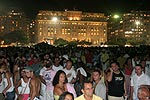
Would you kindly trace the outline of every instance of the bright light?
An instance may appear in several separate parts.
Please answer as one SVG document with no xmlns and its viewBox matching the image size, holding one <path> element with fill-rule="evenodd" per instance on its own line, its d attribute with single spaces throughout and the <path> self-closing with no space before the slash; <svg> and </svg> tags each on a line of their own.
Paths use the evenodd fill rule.
<svg viewBox="0 0 150 100">
<path fill-rule="evenodd" d="M 140 21 L 136 21 L 135 24 L 138 25 L 140 24 Z"/>
<path fill-rule="evenodd" d="M 56 22 L 58 20 L 57 17 L 53 17 L 52 20 L 52 21 Z"/>
<path fill-rule="evenodd" d="M 114 15 L 113 18 L 117 19 L 117 18 L 121 17 L 118 15 Z"/>
</svg>

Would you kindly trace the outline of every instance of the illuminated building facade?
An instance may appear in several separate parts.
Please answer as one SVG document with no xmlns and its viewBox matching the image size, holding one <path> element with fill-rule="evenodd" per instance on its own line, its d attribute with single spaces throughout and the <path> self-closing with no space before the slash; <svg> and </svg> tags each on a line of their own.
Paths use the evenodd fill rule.
<svg viewBox="0 0 150 100">
<path fill-rule="evenodd" d="M 5 13 L 5 15 L 1 15 L 0 18 L 0 32 L 5 34 L 8 33 L 12 32 L 13 31 L 20 30 L 26 32 L 24 33 L 29 33 L 29 25 L 28 27 L 29 20 L 26 16 L 24 12 L 23 12 L 19 9 L 15 9 L 11 10 Z"/>
<path fill-rule="evenodd" d="M 54 41 L 57 39 L 61 38 L 66 40 L 69 41 L 79 40 L 79 41 L 83 40 L 87 41 L 92 42 L 93 45 L 100 45 L 101 43 L 105 43 L 107 40 L 107 23 L 106 18 L 103 13 L 88 13 L 80 11 L 39 11 L 39 12 L 36 18 L 36 30 L 37 38 L 36 38 L 38 43 L 41 42 L 48 42 L 48 43 L 53 45 Z"/>
<path fill-rule="evenodd" d="M 127 40 L 127 41 L 131 42 L 129 41 L 134 41 L 141 42 L 141 44 L 149 44 L 150 42 L 150 11 L 131 11 L 131 13 L 128 13 L 124 14 L 123 18 L 124 22 L 124 35 Z"/>
<path fill-rule="evenodd" d="M 130 11 L 132 12 L 123 14 L 121 18 L 119 19 L 115 19 L 111 20 L 108 24 L 108 40 L 115 39 L 120 39 L 124 38 L 126 40 L 126 44 L 133 44 L 131 43 L 140 44 L 144 44 L 149 45 L 150 43 L 150 11 Z"/>
</svg>

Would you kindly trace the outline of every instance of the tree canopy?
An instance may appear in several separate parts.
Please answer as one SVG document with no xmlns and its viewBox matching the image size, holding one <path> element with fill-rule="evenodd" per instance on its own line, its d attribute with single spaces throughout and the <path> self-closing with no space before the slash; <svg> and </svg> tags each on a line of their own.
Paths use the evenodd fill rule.
<svg viewBox="0 0 150 100">
<path fill-rule="evenodd" d="M 7 44 L 16 43 L 27 43 L 28 41 L 27 35 L 22 31 L 16 30 L 17 31 L 13 31 L 9 33 L 2 35 L 1 38 L 2 39 L 6 42 L 3 43 Z"/>
</svg>

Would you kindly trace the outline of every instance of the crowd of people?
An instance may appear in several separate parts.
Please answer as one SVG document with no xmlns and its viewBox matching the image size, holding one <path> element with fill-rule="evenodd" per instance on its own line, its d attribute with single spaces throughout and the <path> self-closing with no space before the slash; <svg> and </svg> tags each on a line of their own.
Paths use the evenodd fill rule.
<svg viewBox="0 0 150 100">
<path fill-rule="evenodd" d="M 97 47 L 60 47 L 62 48 L 45 45 L 41 46 L 29 47 L 14 47 L 0 48 L 0 100 L 150 100 L 150 54 L 149 47 L 132 47 L 128 48 L 122 47 L 107 48 Z"/>
</svg>

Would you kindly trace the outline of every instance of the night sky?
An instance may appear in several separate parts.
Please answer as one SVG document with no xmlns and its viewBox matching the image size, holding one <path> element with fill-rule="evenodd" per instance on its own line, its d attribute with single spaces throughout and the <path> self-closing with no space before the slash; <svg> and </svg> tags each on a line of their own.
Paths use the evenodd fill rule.
<svg viewBox="0 0 150 100">
<path fill-rule="evenodd" d="M 22 9 L 26 14 L 28 16 L 32 18 L 34 18 L 36 14 L 37 14 L 39 10 L 61 10 L 61 11 L 66 9 L 71 10 L 79 10 L 87 12 L 100 12 L 108 14 L 121 13 L 130 12 L 128 11 L 135 10 L 149 10 L 150 12 L 150 3 L 148 1 L 150 0 L 0 0 L 0 12 L 6 11 L 8 7 L 18 7 Z"/>
</svg>

